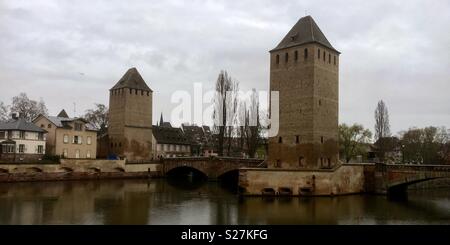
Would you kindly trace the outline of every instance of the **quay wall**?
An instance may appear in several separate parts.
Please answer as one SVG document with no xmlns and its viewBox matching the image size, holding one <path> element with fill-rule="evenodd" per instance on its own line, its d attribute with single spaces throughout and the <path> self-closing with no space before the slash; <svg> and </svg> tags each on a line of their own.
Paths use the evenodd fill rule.
<svg viewBox="0 0 450 245">
<path fill-rule="evenodd" d="M 133 164 L 127 164 L 125 160 L 111 160 L 89 159 L 61 159 L 60 163 L 50 164 L 28 164 L 24 163 L 16 164 L 0 164 L 0 182 L 38 181 L 69 180 L 91 179 L 112 178 L 134 178 L 157 177 L 161 177 L 160 164 L 156 162 Z"/>
</svg>

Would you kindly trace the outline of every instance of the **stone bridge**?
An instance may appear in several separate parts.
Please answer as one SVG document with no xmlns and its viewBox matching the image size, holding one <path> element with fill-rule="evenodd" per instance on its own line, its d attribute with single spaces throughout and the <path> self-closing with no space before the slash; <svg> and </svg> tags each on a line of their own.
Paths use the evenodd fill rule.
<svg viewBox="0 0 450 245">
<path fill-rule="evenodd" d="M 176 170 L 182 168 L 189 168 L 194 169 L 202 173 L 210 179 L 216 179 L 220 177 L 229 172 L 243 168 L 253 168 L 264 167 L 264 160 L 258 159 L 230 158 L 231 157 L 183 157 L 179 158 L 166 158 L 162 160 L 162 170 L 164 175 L 167 175 Z"/>
<path fill-rule="evenodd" d="M 385 164 L 377 163 L 374 167 L 374 173 L 375 193 L 384 193 L 391 195 L 405 194 L 408 187 L 410 185 L 425 181 L 441 178 L 450 178 L 450 165 L 417 165 L 395 164 Z M 367 178 L 366 181 L 371 182 Z"/>
</svg>

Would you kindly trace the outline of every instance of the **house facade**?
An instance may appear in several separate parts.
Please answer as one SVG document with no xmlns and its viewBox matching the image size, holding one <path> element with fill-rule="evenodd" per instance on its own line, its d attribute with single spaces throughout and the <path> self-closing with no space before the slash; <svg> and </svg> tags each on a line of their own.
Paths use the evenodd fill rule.
<svg viewBox="0 0 450 245">
<path fill-rule="evenodd" d="M 46 143 L 47 154 L 60 156 L 64 158 L 71 158 L 94 159 L 96 158 L 97 143 L 97 130 L 93 127 L 85 120 L 81 118 L 69 118 L 66 112 L 63 110 L 56 116 L 48 116 L 40 115 L 32 122 L 37 126 L 48 131 Z"/>
<path fill-rule="evenodd" d="M 15 118 L 14 120 L 4 123 L 0 123 L 0 161 L 5 162 L 26 162 L 42 160 L 46 149 L 46 130 L 43 129 L 21 118 L 19 119 Z"/>
<path fill-rule="evenodd" d="M 155 142 L 156 146 L 156 150 L 155 154 L 158 159 L 162 157 L 166 158 L 171 157 L 184 157 L 191 156 L 191 148 L 190 144 L 188 140 L 184 134 L 181 128 L 172 127 L 169 122 L 163 122 L 158 125 L 153 125 L 153 135 Z"/>
</svg>

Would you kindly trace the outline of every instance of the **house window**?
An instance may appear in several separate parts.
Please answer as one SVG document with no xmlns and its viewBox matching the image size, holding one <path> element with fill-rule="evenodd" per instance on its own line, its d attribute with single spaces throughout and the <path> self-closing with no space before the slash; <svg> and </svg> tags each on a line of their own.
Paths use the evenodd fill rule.
<svg viewBox="0 0 450 245">
<path fill-rule="evenodd" d="M 73 142 L 71 143 L 75 144 L 79 144 L 80 141 L 79 136 L 73 136 Z"/>
<path fill-rule="evenodd" d="M 279 64 L 279 55 L 276 55 L 276 64 Z"/>
<path fill-rule="evenodd" d="M 63 157 L 66 158 L 68 157 L 68 149 L 63 149 Z"/>
<path fill-rule="evenodd" d="M 5 131 L 0 131 L 0 139 L 5 139 L 6 135 Z"/>
<path fill-rule="evenodd" d="M 91 136 L 87 136 L 87 144 L 90 145 L 91 145 Z"/>
<path fill-rule="evenodd" d="M 51 128 L 51 124 L 49 124 L 48 123 L 47 128 Z"/>
<path fill-rule="evenodd" d="M 303 167 L 304 165 L 304 157 L 302 156 L 301 155 L 298 159 L 298 161 L 299 167 Z"/>
<path fill-rule="evenodd" d="M 43 154 L 44 153 L 44 149 L 43 145 L 38 145 L 37 152 L 38 150 L 38 154 Z"/>
<path fill-rule="evenodd" d="M 289 59 L 289 54 L 287 53 L 285 53 L 285 62 L 287 63 Z"/>
<path fill-rule="evenodd" d="M 308 56 L 308 50 L 306 47 L 304 50 L 304 60 L 307 60 Z"/>
<path fill-rule="evenodd" d="M 278 142 L 278 143 L 282 143 L 282 137 L 279 137 Z"/>
<path fill-rule="evenodd" d="M 25 139 L 25 132 L 23 131 L 19 131 L 19 138 L 21 139 Z"/>
<path fill-rule="evenodd" d="M 6 144 L 2 145 L 2 152 L 5 153 L 14 153 L 15 149 L 15 146 L 12 144 Z"/>
<path fill-rule="evenodd" d="M 136 88 L 135 90 L 135 95 L 139 94 L 138 93 L 138 90 Z"/>
<path fill-rule="evenodd" d="M 298 52 L 297 49 L 294 53 L 294 58 L 296 62 L 298 59 Z"/>
<path fill-rule="evenodd" d="M 44 140 L 44 134 L 42 133 L 38 133 L 38 140 Z"/>
<path fill-rule="evenodd" d="M 299 135 L 296 135 L 296 144 L 300 143 L 299 142 Z"/>
<path fill-rule="evenodd" d="M 82 124 L 78 123 L 75 123 L 75 130 L 78 131 L 82 131 Z"/>
<path fill-rule="evenodd" d="M 80 158 L 80 151 L 78 148 L 75 152 L 75 158 Z"/>
<path fill-rule="evenodd" d="M 63 137 L 63 143 L 69 143 L 69 137 L 66 133 Z"/>
<path fill-rule="evenodd" d="M 23 144 L 19 144 L 19 153 L 24 153 L 25 151 L 25 145 Z"/>
<path fill-rule="evenodd" d="M 88 150 L 87 149 L 86 158 L 91 158 L 91 152 L 92 151 Z"/>
</svg>

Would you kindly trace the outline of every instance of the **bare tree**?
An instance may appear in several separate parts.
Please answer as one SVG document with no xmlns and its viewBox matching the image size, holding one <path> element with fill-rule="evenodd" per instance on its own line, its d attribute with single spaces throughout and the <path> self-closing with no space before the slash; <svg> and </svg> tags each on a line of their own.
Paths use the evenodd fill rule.
<svg viewBox="0 0 450 245">
<path fill-rule="evenodd" d="M 108 107 L 102 104 L 95 104 L 95 108 L 86 110 L 86 114 L 82 117 L 85 119 L 98 129 L 100 134 L 106 132 L 108 126 L 108 122 L 109 112 Z"/>
<path fill-rule="evenodd" d="M 214 103 L 213 122 L 214 122 L 213 129 L 217 135 L 218 139 L 218 155 L 223 156 L 224 143 L 225 133 L 225 128 L 227 124 L 227 91 L 229 91 L 232 85 L 231 79 L 228 75 L 226 71 L 221 71 L 216 82 L 216 94 L 214 99 Z"/>
<path fill-rule="evenodd" d="M 17 96 L 13 97 L 12 101 L 12 105 L 10 110 L 11 114 L 13 113 L 17 113 L 23 118 L 29 121 L 31 121 L 39 115 L 41 114 L 46 115 L 48 115 L 48 111 L 46 107 L 45 103 L 41 98 L 39 102 L 34 100 L 30 100 L 27 96 L 26 93 L 21 93 Z"/>
<path fill-rule="evenodd" d="M 388 110 L 386 104 L 382 101 L 384 100 L 380 100 L 377 105 L 377 107 L 375 111 L 375 137 L 376 145 L 378 149 L 380 159 L 384 159 L 385 152 L 389 150 L 390 149 L 386 149 L 387 146 L 382 139 L 391 135 L 390 132 L 390 128 Z"/>
<path fill-rule="evenodd" d="M 259 102 L 258 95 L 255 89 L 253 89 L 252 94 L 250 100 L 250 104 L 245 117 L 245 136 L 247 147 L 248 154 L 250 158 L 254 158 L 258 147 L 261 140 L 261 127 L 259 115 Z"/>
<path fill-rule="evenodd" d="M 227 155 L 230 156 L 231 154 L 231 148 L 233 143 L 233 139 L 235 135 L 236 131 L 235 129 L 236 125 L 238 105 L 238 101 L 239 83 L 233 80 L 231 80 L 230 89 L 227 93 L 226 108 L 227 108 L 226 125 L 227 150 Z"/>
<path fill-rule="evenodd" d="M 0 102 L 0 122 L 4 122 L 8 120 L 9 116 L 7 115 L 9 114 L 8 111 L 9 111 L 8 106 L 7 106 L 2 102 Z"/>
</svg>

